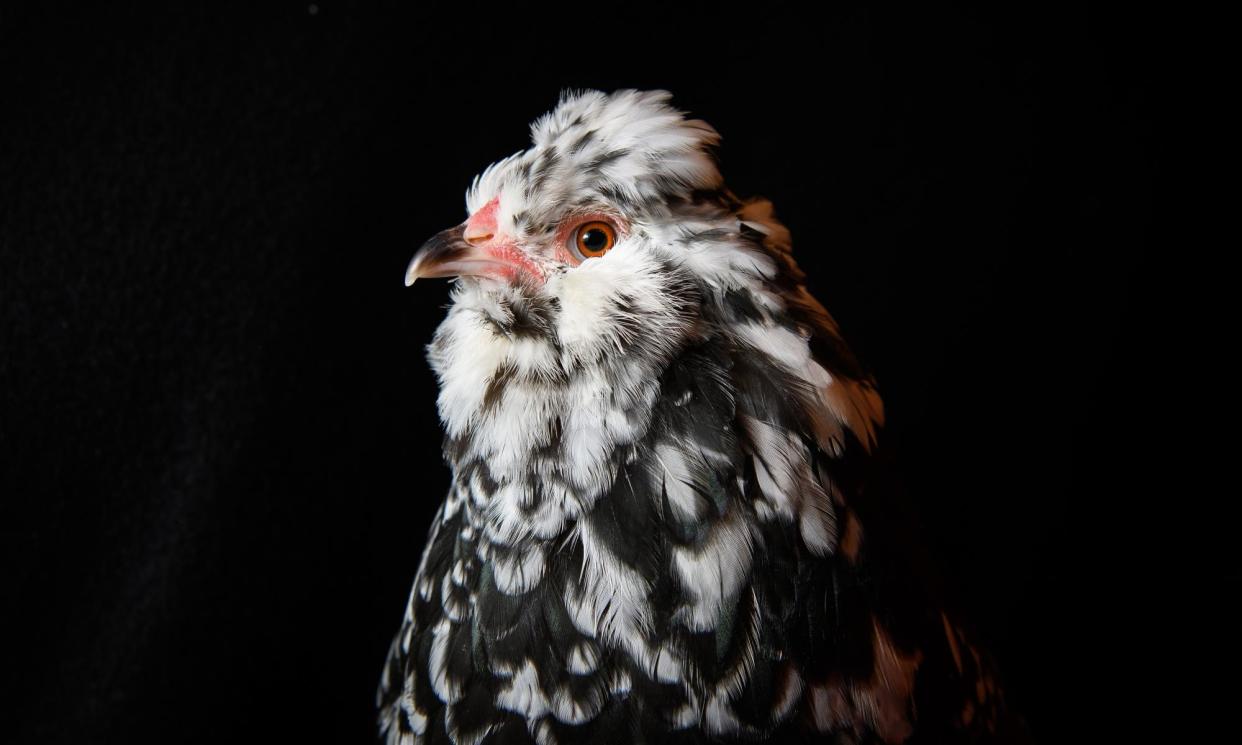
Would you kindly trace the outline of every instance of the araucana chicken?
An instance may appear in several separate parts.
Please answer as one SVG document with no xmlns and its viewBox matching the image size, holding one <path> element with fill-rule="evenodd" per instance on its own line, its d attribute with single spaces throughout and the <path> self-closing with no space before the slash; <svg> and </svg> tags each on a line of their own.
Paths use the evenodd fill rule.
<svg viewBox="0 0 1242 745">
<path fill-rule="evenodd" d="M 809 294 L 791 252 L 791 237 L 766 199 L 739 200 L 724 184 L 713 155 L 720 135 L 671 106 L 667 91 L 570 92 L 531 126 L 533 146 L 488 166 L 467 189 L 467 220 L 431 238 L 410 263 L 405 281 L 454 276 L 450 306 L 427 351 L 440 385 L 438 404 L 452 483 L 429 532 L 402 626 L 391 646 L 378 694 L 380 735 L 389 743 L 976 742 L 1002 735 L 1009 721 L 986 659 L 936 604 L 882 574 L 866 521 L 866 477 L 884 415 L 874 381 L 853 356 L 826 309 Z"/>
</svg>

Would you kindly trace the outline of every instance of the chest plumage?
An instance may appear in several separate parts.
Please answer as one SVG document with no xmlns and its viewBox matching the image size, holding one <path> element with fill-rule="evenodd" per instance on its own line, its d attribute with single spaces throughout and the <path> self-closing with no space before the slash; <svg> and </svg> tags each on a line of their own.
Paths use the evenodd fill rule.
<svg viewBox="0 0 1242 745">
<path fill-rule="evenodd" d="M 980 658 L 938 608 L 919 599 L 890 603 L 869 569 L 869 541 L 858 506 L 883 412 L 873 382 L 853 358 L 825 309 L 808 294 L 790 252 L 790 237 L 765 200 L 740 201 L 726 189 L 709 153 L 719 136 L 669 106 L 667 92 L 569 94 L 532 128 L 534 146 L 488 167 L 468 190 L 468 221 L 435 237 L 412 264 L 409 278 L 456 275 L 452 304 L 428 351 L 441 385 L 438 402 L 453 483 L 432 525 L 401 629 L 394 640 L 378 694 L 381 732 L 389 743 L 775 742 L 901 742 L 917 731 L 968 738 L 994 732 L 1000 700 Z"/>
</svg>

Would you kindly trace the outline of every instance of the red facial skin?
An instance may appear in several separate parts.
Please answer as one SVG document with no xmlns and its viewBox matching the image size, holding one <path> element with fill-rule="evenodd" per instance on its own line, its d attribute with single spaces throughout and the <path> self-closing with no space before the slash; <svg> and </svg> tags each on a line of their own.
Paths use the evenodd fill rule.
<svg viewBox="0 0 1242 745">
<path fill-rule="evenodd" d="M 481 233 L 494 236 L 497 231 L 497 215 L 499 204 L 499 197 L 495 197 L 472 215 L 466 222 L 465 235 L 469 241 L 471 236 Z"/>
<path fill-rule="evenodd" d="M 499 197 L 495 197 L 470 216 L 466 223 L 465 233 L 466 239 L 479 249 L 500 262 L 487 275 L 512 282 L 525 275 L 541 283 L 546 280 L 546 273 L 527 251 L 523 250 L 512 237 L 499 232 L 498 221 Z M 618 241 L 626 234 L 628 226 L 615 215 L 599 211 L 575 213 L 563 220 L 552 241 L 550 258 L 574 267 L 583 262 L 569 248 L 569 241 L 574 231 L 584 224 L 595 221 L 604 221 L 614 226 Z"/>
</svg>

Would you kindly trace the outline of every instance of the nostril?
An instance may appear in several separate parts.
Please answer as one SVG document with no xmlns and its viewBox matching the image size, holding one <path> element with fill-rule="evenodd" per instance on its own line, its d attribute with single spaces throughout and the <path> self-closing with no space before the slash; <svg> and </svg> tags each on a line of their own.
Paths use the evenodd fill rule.
<svg viewBox="0 0 1242 745">
<path fill-rule="evenodd" d="M 467 229 L 463 236 L 466 242 L 475 245 L 489 240 L 494 237 L 492 232 L 484 230 L 476 229 L 473 230 Z"/>
</svg>

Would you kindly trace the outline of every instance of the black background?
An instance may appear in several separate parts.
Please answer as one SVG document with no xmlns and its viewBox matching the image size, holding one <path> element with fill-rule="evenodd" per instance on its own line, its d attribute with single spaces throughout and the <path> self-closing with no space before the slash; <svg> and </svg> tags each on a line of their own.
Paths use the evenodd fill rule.
<svg viewBox="0 0 1242 745">
<path fill-rule="evenodd" d="M 1011 698 L 1043 742 L 1074 741 L 1121 726 L 1130 653 L 1118 641 L 1144 607 L 1144 570 L 1126 556 L 1151 491 L 1142 453 L 1147 415 L 1130 406 L 1144 384 L 1132 371 L 1146 332 L 1133 323 L 1147 278 L 1154 186 L 1161 172 L 1153 149 L 1152 50 L 1138 18 L 1085 10 L 807 11 L 772 2 L 726 12 L 722 6 L 608 4 L 559 10 L 465 4 L 348 7 L 329 0 L 245 9 L 9 8 L 0 12 L 0 475 L 4 584 L 0 724 L 6 742 L 228 742 L 262 735 L 279 742 L 366 742 L 373 731 L 373 693 L 388 642 L 398 627 L 429 519 L 447 484 L 424 345 L 443 314 L 445 283 L 402 287 L 404 265 L 425 237 L 464 218 L 463 191 L 476 171 L 527 144 L 527 126 L 567 88 L 668 88 L 677 104 L 723 133 L 722 170 L 737 194 L 770 196 L 788 226 L 811 285 L 879 381 L 889 414 L 888 441 L 950 588 L 1002 665 Z"/>
</svg>

